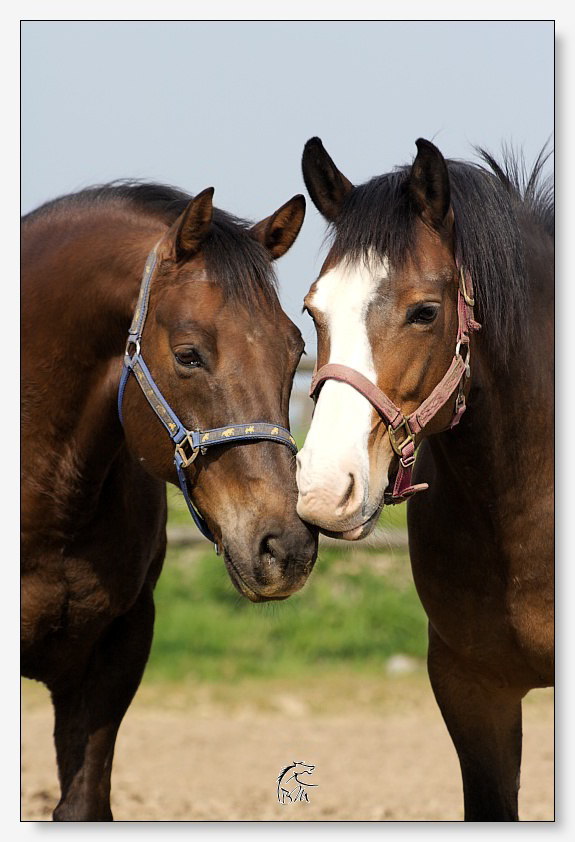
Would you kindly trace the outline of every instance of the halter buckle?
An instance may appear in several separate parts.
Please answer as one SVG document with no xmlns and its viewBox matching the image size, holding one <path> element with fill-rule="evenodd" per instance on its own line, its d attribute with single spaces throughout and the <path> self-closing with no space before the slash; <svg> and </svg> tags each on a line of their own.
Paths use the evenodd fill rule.
<svg viewBox="0 0 575 842">
<path fill-rule="evenodd" d="M 188 433 L 184 439 L 176 445 L 175 452 L 180 458 L 182 467 L 187 467 L 194 462 L 200 451 L 200 447 L 195 447 L 192 438 L 191 433 Z M 186 452 L 186 446 L 189 446 L 189 452 Z"/>
<path fill-rule="evenodd" d="M 399 457 L 404 467 L 408 467 L 414 463 L 415 459 L 415 454 L 408 458 L 404 462 L 403 451 L 408 444 L 415 441 L 415 437 L 407 419 L 408 418 L 403 417 L 400 423 L 394 430 L 389 424 L 388 431 L 389 439 L 393 450 Z M 404 427 L 405 437 L 401 442 L 397 442 L 396 437 L 397 433 Z"/>
</svg>

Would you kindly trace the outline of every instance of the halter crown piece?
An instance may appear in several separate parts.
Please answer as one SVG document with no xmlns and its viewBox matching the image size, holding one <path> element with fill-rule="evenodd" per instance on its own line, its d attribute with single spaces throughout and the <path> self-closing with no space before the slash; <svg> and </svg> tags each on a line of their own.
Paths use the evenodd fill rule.
<svg viewBox="0 0 575 842">
<path fill-rule="evenodd" d="M 137 305 L 129 331 L 124 357 L 124 364 L 118 391 L 118 414 L 123 425 L 122 408 L 124 392 L 129 376 L 133 373 L 149 404 L 167 431 L 175 446 L 174 461 L 180 486 L 192 518 L 203 535 L 217 546 L 216 542 L 204 518 L 194 506 L 189 488 L 185 470 L 197 457 L 200 453 L 205 454 L 207 448 L 217 445 L 258 440 L 268 440 L 286 444 L 295 454 L 297 446 L 289 431 L 281 425 L 262 421 L 252 421 L 204 430 L 187 430 L 162 395 L 142 357 L 141 340 L 148 309 L 151 281 L 158 262 L 158 243 L 148 256 L 141 283 Z"/>
<path fill-rule="evenodd" d="M 371 403 L 387 425 L 387 430 L 391 446 L 399 459 L 399 467 L 392 494 L 385 493 L 385 502 L 389 504 L 401 503 L 419 491 L 425 490 L 429 487 L 427 483 L 412 485 L 412 472 L 415 461 L 416 437 L 449 400 L 457 389 L 453 416 L 447 430 L 458 424 L 466 408 L 464 389 L 465 381 L 470 377 L 470 333 L 479 329 L 481 325 L 473 319 L 475 303 L 471 276 L 456 258 L 456 265 L 459 272 L 458 297 L 458 326 L 455 353 L 448 371 L 426 400 L 409 416 L 404 416 L 401 410 L 373 383 L 355 369 L 339 364 L 326 364 L 314 374 L 309 393 L 316 400 L 321 387 L 326 380 L 331 379 L 346 383 L 356 389 Z M 465 348 L 465 356 L 460 352 Z"/>
</svg>

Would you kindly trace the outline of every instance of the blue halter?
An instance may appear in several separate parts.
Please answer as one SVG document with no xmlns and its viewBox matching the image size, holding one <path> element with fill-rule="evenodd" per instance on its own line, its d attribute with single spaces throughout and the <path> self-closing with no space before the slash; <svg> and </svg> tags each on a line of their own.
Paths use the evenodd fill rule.
<svg viewBox="0 0 575 842">
<path fill-rule="evenodd" d="M 124 357 L 124 365 L 118 390 L 118 414 L 123 425 L 122 408 L 124 392 L 129 376 L 133 373 L 151 407 L 166 429 L 175 446 L 174 461 L 181 490 L 191 515 L 201 533 L 217 546 L 216 542 L 204 518 L 194 506 L 188 486 L 185 470 L 196 458 L 201 451 L 203 455 L 208 447 L 235 442 L 258 440 L 269 440 L 285 444 L 296 454 L 297 446 L 289 431 L 281 425 L 265 422 L 250 422 L 205 430 L 190 431 L 184 426 L 162 395 L 143 359 L 141 352 L 141 339 L 148 308 L 151 280 L 158 261 L 157 244 L 148 256 L 143 274 L 138 301 L 129 331 Z"/>
</svg>

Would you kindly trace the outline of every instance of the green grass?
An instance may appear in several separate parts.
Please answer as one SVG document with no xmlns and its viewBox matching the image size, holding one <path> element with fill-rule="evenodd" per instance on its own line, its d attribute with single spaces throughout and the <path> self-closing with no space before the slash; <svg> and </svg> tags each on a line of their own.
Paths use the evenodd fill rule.
<svg viewBox="0 0 575 842">
<path fill-rule="evenodd" d="M 273 679 L 345 670 L 363 673 L 380 673 L 386 659 L 397 652 L 424 658 L 426 650 L 426 620 L 412 583 L 407 553 L 383 554 L 361 544 L 353 545 L 342 542 L 342 549 L 322 550 L 314 572 L 302 590 L 284 602 L 252 605 L 239 595 L 230 582 L 222 560 L 216 557 L 206 541 L 206 550 L 172 548 L 168 552 L 163 572 L 156 590 L 157 609 L 154 642 L 145 680 L 231 682 L 252 678 Z M 168 486 L 168 524 L 194 527 L 182 494 L 174 486 Z M 378 524 L 387 529 L 406 529 L 406 505 L 384 508 Z"/>
<path fill-rule="evenodd" d="M 253 605 L 237 594 L 229 580 L 222 561 L 211 552 L 199 553 L 184 549 L 173 549 L 168 552 L 164 569 L 156 590 L 156 627 L 151 656 L 146 672 L 146 681 L 178 681 L 187 679 L 232 682 L 247 678 L 266 679 L 310 675 L 342 669 L 367 673 L 381 672 L 387 658 L 397 652 L 423 658 L 426 650 L 426 620 L 412 584 L 407 557 L 401 552 L 391 556 L 365 550 L 323 550 L 309 581 L 302 590 L 284 602 Z"/>
<path fill-rule="evenodd" d="M 168 525 L 186 525 L 194 526 L 193 521 L 189 512 L 183 495 L 179 488 L 168 483 L 167 488 L 168 514 Z"/>
<path fill-rule="evenodd" d="M 308 430 L 308 428 L 299 429 L 298 428 L 290 430 L 297 444 L 298 450 L 302 450 Z"/>
</svg>

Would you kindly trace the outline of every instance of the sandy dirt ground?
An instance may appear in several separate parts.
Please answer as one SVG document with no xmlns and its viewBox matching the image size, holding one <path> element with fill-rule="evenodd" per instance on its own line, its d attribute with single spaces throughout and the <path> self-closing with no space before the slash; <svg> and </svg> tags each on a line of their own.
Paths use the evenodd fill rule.
<svg viewBox="0 0 575 842">
<path fill-rule="evenodd" d="M 366 679 L 353 679 L 353 689 L 344 694 L 345 681 L 318 685 L 295 695 L 289 684 L 232 689 L 224 699 L 218 698 L 218 691 L 207 688 L 188 692 L 178 688 L 142 688 L 124 720 L 117 743 L 113 779 L 112 809 L 116 820 L 165 821 L 339 821 L 343 820 L 388 821 L 462 820 L 462 796 L 457 758 L 424 675 L 377 683 Z M 22 821 L 48 821 L 59 796 L 52 739 L 52 713 L 47 696 L 39 686 L 25 683 L 22 696 Z M 553 693 L 546 690 L 530 694 L 524 703 L 524 742 L 519 814 L 524 821 L 553 821 L 554 814 Z M 282 768 L 295 760 L 316 765 L 311 779 L 317 786 L 307 789 L 309 800 L 279 805 L 276 780 Z"/>
</svg>

